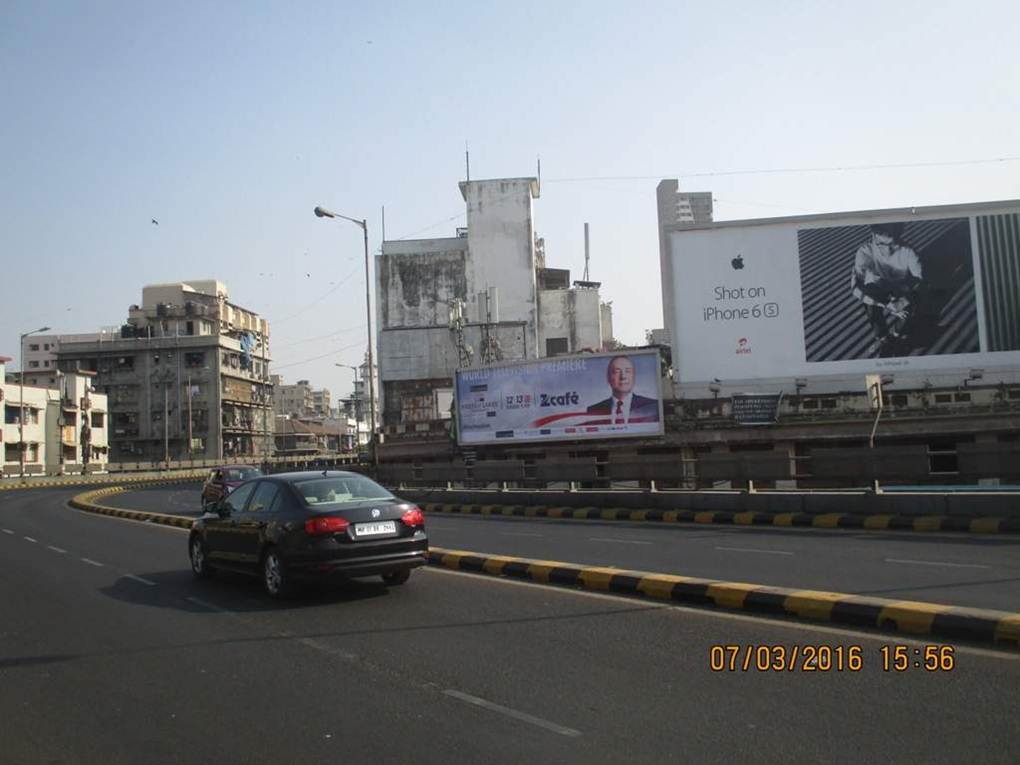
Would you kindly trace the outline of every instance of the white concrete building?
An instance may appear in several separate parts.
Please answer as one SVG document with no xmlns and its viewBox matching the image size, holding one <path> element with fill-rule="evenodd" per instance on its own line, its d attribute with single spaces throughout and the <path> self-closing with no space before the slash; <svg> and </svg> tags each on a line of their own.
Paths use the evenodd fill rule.
<svg viewBox="0 0 1020 765">
<path fill-rule="evenodd" d="M 86 464 L 91 471 L 103 471 L 108 461 L 109 443 L 108 438 L 109 426 L 107 397 L 94 391 L 91 374 L 64 374 L 54 371 L 25 375 L 23 388 L 19 374 L 6 376 L 5 364 L 9 359 L 0 356 L 0 373 L 4 380 L 0 392 L 4 408 L 4 419 L 0 439 L 3 473 L 9 475 L 22 473 L 19 419 L 21 412 L 21 391 L 24 390 L 24 410 L 25 474 L 56 474 L 81 472 Z"/>
<path fill-rule="evenodd" d="M 386 241 L 375 261 L 378 327 L 378 369 L 381 424 L 385 427 L 424 423 L 449 418 L 453 376 L 456 368 L 510 360 L 602 349 L 611 337 L 611 307 L 601 301 L 596 282 L 579 288 L 570 287 L 569 270 L 546 268 L 543 241 L 535 236 L 533 202 L 540 192 L 538 178 L 527 177 L 460 182 L 459 187 L 466 206 L 467 224 L 455 237 Z"/>
</svg>

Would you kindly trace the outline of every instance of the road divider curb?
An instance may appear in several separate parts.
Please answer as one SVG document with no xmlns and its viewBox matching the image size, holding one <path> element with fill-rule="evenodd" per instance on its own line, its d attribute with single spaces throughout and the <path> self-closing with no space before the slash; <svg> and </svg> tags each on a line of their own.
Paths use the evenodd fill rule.
<svg viewBox="0 0 1020 765">
<path fill-rule="evenodd" d="M 48 479 L 32 480 L 26 483 L 6 483 L 0 484 L 0 492 L 5 491 L 21 490 L 39 488 L 58 488 L 63 487 L 72 488 L 84 486 L 120 486 L 124 484 L 138 484 L 157 485 L 204 479 L 208 471 L 192 471 L 169 476 L 145 477 L 114 477 L 107 475 L 101 478 L 84 478 L 73 480 Z"/>
<path fill-rule="evenodd" d="M 690 606 L 706 606 L 814 621 L 820 621 L 853 627 L 875 628 L 914 635 L 929 635 L 936 638 L 1003 644 L 1020 648 L 1020 613 L 968 608 L 913 601 L 904 601 L 811 590 L 801 590 L 602 567 L 583 566 L 566 562 L 539 560 L 431 547 L 429 554 L 430 565 L 480 574 L 513 578 L 539 583 L 662 600 Z"/>
<path fill-rule="evenodd" d="M 121 508 L 100 504 L 97 500 L 101 498 L 130 491 L 130 487 L 117 485 L 91 490 L 75 496 L 70 501 L 71 506 L 87 512 L 181 528 L 190 529 L 194 521 L 191 517 Z M 157 485 L 177 483 L 181 481 L 163 481 L 150 483 L 149 485 Z"/>
<path fill-rule="evenodd" d="M 435 513 L 505 517 L 549 518 L 556 519 L 681 523 L 752 526 L 806 527 L 827 529 L 911 531 L 921 533 L 947 531 L 980 534 L 1020 533 L 1020 518 L 935 515 L 914 516 L 908 515 L 833 513 L 822 514 L 675 510 L 548 506 L 427 503 L 420 504 L 426 513 Z"/>
</svg>

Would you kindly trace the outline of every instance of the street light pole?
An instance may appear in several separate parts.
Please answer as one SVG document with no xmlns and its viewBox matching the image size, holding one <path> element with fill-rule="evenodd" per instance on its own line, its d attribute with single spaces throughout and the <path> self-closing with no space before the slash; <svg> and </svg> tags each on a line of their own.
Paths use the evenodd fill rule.
<svg viewBox="0 0 1020 765">
<path fill-rule="evenodd" d="M 368 367 L 370 406 L 370 448 L 374 465 L 378 466 L 378 454 L 375 429 L 376 425 L 376 415 L 374 373 L 373 336 L 370 297 L 369 250 L 367 228 L 367 219 L 357 219 L 342 215 L 318 206 L 314 210 L 315 216 L 346 220 L 361 227 L 363 231 L 365 276 L 366 282 L 366 311 L 368 335 Z"/>
<path fill-rule="evenodd" d="M 49 331 L 50 327 L 44 327 L 25 333 L 20 336 L 21 369 L 20 379 L 19 402 L 19 443 L 20 465 L 20 476 L 23 480 L 25 476 L 25 461 L 26 447 L 24 436 L 25 403 L 24 398 L 24 383 L 26 371 L 24 344 L 25 339 L 31 335 Z M 62 442 L 58 438 L 58 448 L 62 451 Z"/>
</svg>

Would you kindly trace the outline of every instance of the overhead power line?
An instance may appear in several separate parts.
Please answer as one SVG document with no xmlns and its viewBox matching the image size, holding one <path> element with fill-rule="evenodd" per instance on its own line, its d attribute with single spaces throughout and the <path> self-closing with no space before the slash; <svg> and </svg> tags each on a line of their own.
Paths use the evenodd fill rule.
<svg viewBox="0 0 1020 765">
<path fill-rule="evenodd" d="M 1003 157 L 947 161 L 853 165 L 837 166 L 774 168 L 687 172 L 647 175 L 605 176 L 592 176 L 544 179 L 544 183 L 565 183 L 572 182 L 652 180 L 674 177 L 681 178 L 716 177 L 748 175 L 819 173 L 896 169 L 907 169 L 1003 163 L 1020 161 L 1020 156 L 1007 156 Z"/>
<path fill-rule="evenodd" d="M 367 346 L 367 340 L 363 340 L 358 342 L 341 347 L 333 349 L 327 353 L 281 365 L 273 365 L 271 370 L 275 371 L 311 362 L 333 356 L 343 351 L 360 346 Z"/>
</svg>

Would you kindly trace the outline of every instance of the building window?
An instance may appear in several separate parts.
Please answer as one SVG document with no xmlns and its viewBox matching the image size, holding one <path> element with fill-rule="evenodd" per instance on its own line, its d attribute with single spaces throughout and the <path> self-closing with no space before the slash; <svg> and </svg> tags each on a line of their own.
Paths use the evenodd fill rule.
<svg viewBox="0 0 1020 765">
<path fill-rule="evenodd" d="M 971 393 L 956 393 L 953 399 L 957 402 L 971 402 Z"/>
<path fill-rule="evenodd" d="M 809 399 L 802 402 L 802 408 L 806 410 L 813 410 L 818 409 L 819 403 L 816 399 Z"/>
<path fill-rule="evenodd" d="M 194 331 L 194 322 L 190 320 L 186 322 L 186 334 L 190 336 L 195 334 Z"/>
<path fill-rule="evenodd" d="M 29 346 L 29 350 L 32 351 L 38 351 L 41 349 L 40 348 L 39 344 L 30 344 Z"/>
<path fill-rule="evenodd" d="M 568 353 L 569 351 L 569 344 L 567 338 L 546 338 L 546 356 L 553 356 Z"/>
<path fill-rule="evenodd" d="M 205 362 L 205 352 L 185 352 L 185 365 L 189 368 L 196 368 L 204 366 Z"/>
<path fill-rule="evenodd" d="M 104 413 L 100 412 L 93 412 L 91 415 L 91 427 L 100 429 L 104 428 L 105 417 Z"/>
<path fill-rule="evenodd" d="M 39 368 L 40 365 L 38 361 L 29 361 L 29 367 L 32 368 Z"/>
<path fill-rule="evenodd" d="M 935 394 L 935 403 L 939 404 L 944 403 L 952 403 L 952 394 L 942 393 L 944 394 Z"/>
<path fill-rule="evenodd" d="M 823 409 L 837 409 L 837 399 L 822 399 L 821 405 Z"/>
</svg>

